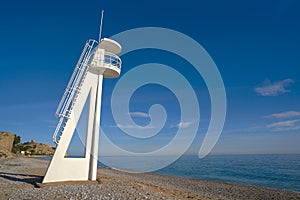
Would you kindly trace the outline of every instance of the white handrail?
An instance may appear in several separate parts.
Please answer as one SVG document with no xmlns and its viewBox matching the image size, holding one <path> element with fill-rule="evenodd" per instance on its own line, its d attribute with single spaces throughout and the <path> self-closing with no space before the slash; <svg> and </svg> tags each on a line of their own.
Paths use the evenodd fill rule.
<svg viewBox="0 0 300 200">
<path fill-rule="evenodd" d="M 87 40 L 86 44 L 76 65 L 69 82 L 61 99 L 56 111 L 55 115 L 60 118 L 53 135 L 53 143 L 58 144 L 60 138 L 57 139 L 58 133 L 60 137 L 68 120 L 75 103 L 80 90 L 88 70 L 90 62 L 93 57 L 95 47 L 99 43 L 95 40 Z M 120 69 L 121 69 L 122 61 L 118 56 L 114 54 L 109 52 L 104 52 L 104 64 L 112 65 Z"/>
<path fill-rule="evenodd" d="M 104 59 L 104 63 L 106 64 L 110 64 L 120 69 L 121 69 L 122 62 L 120 58 L 116 55 L 112 53 L 108 52 L 105 52 Z"/>
<path fill-rule="evenodd" d="M 93 48 L 96 43 L 97 45 L 97 41 L 93 40 L 88 40 L 77 63 L 69 82 L 67 86 L 63 96 L 56 111 L 56 116 L 59 117 L 65 115 L 69 107 L 74 95 L 79 88 L 78 87 L 81 82 L 83 75 L 87 71 L 88 65 L 87 65 L 91 51 Z"/>
<path fill-rule="evenodd" d="M 81 87 L 89 66 L 88 64 L 91 54 L 92 51 L 98 43 L 96 40 L 87 40 L 86 44 L 76 65 L 72 75 L 65 91 L 61 99 L 56 111 L 55 115 L 60 118 L 60 119 L 54 132 L 53 137 L 53 142 L 57 144 L 58 144 L 59 140 L 57 137 L 58 133 L 64 128 L 64 125 L 68 119 L 68 118 L 76 100 L 79 91 Z"/>
</svg>

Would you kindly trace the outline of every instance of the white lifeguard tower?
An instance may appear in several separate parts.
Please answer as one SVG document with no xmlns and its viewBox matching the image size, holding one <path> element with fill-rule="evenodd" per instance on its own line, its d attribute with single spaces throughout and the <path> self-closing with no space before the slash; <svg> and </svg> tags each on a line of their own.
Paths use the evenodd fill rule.
<svg viewBox="0 0 300 200">
<path fill-rule="evenodd" d="M 102 13 L 101 24 L 100 28 L 99 41 L 91 39 L 87 41 L 61 100 L 56 111 L 56 115 L 59 119 L 56 129 L 53 135 L 53 140 L 57 146 L 42 183 L 69 181 L 75 181 L 96 180 L 97 176 L 98 146 L 100 124 L 102 87 L 103 78 L 115 78 L 119 76 L 121 71 L 121 59 L 117 56 L 121 51 L 121 45 L 116 41 L 106 38 L 101 39 L 101 35 L 103 12 Z M 86 133 L 85 153 L 83 158 L 73 158 L 65 157 L 67 150 L 84 107 L 87 100 L 89 95 L 88 121 Z"/>
</svg>

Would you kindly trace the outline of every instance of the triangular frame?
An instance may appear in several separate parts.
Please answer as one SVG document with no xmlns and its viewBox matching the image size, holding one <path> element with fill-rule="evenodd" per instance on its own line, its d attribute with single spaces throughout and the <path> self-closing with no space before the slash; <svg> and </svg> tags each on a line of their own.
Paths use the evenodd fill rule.
<svg viewBox="0 0 300 200">
<path fill-rule="evenodd" d="M 66 158 L 72 157 L 79 158 L 85 158 L 86 156 L 86 150 L 85 152 L 87 135 L 88 118 L 90 102 L 90 91 L 87 96 L 87 98 L 85 102 L 80 116 L 73 134 L 71 138 L 70 142 L 64 156 Z M 76 151 L 75 155 L 74 152 L 74 151 Z M 77 150 L 81 149 L 80 150 L 80 151 Z"/>
<path fill-rule="evenodd" d="M 96 180 L 97 176 L 98 147 L 100 123 L 101 101 L 103 76 L 101 75 L 95 74 L 88 71 L 85 79 L 82 85 L 80 92 L 74 105 L 74 107 L 67 122 L 51 161 L 49 164 L 46 174 L 42 183 L 68 181 L 73 181 Z M 85 158 L 66 158 L 64 157 L 70 143 L 82 111 L 85 104 L 88 98 L 87 98 L 90 93 L 90 97 L 87 129 L 86 131 Z"/>
</svg>

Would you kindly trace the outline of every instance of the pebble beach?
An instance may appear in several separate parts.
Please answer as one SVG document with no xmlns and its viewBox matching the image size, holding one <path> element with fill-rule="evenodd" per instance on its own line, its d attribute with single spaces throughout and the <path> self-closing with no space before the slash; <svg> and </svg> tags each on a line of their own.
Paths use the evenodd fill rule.
<svg viewBox="0 0 300 200">
<path fill-rule="evenodd" d="M 98 181 L 90 182 L 68 182 L 45 184 L 41 184 L 44 175 L 49 161 L 34 159 L 36 158 L 11 158 L 0 160 L 0 199 L 42 199 L 46 200 L 59 199 L 71 199 L 75 200 L 88 199 L 158 199 L 185 199 L 214 200 L 218 199 L 227 200 L 259 200 L 263 199 L 282 200 L 289 200 L 300 199 L 300 193 L 284 190 L 280 190 L 251 186 L 245 186 L 241 185 L 217 182 L 192 179 L 171 177 L 149 173 L 145 174 L 123 172 L 106 168 L 98 168 Z"/>
</svg>

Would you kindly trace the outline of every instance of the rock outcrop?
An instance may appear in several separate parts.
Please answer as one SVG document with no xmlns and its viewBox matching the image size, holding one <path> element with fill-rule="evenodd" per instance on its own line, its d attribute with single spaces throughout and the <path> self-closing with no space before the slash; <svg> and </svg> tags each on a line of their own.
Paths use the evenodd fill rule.
<svg viewBox="0 0 300 200">
<path fill-rule="evenodd" d="M 13 157 L 17 155 L 37 155 L 50 156 L 54 154 L 54 148 L 49 145 L 41 143 L 37 143 L 33 140 L 30 142 L 21 143 L 17 144 L 13 144 L 16 143 L 20 142 L 20 136 L 17 136 L 16 140 L 16 142 L 15 139 L 16 135 L 12 133 L 8 132 L 0 132 L 0 159 L 2 158 L 6 158 Z"/>
<path fill-rule="evenodd" d="M 22 151 L 24 151 L 26 155 L 43 155 L 48 156 L 53 155 L 54 151 L 54 148 L 52 146 L 45 144 L 41 143 L 37 143 L 34 141 L 30 141 L 32 142 L 26 142 L 18 145 Z"/>
<path fill-rule="evenodd" d="M 11 152 L 13 147 L 13 143 L 14 141 L 15 135 L 9 132 L 0 132 L 0 159 L 3 158 L 8 158 L 13 156 L 13 154 Z"/>
<path fill-rule="evenodd" d="M 13 145 L 14 140 L 15 136 L 13 133 L 7 132 L 0 132 L 0 149 L 2 150 L 6 150 L 10 152 L 12 151 Z"/>
</svg>

